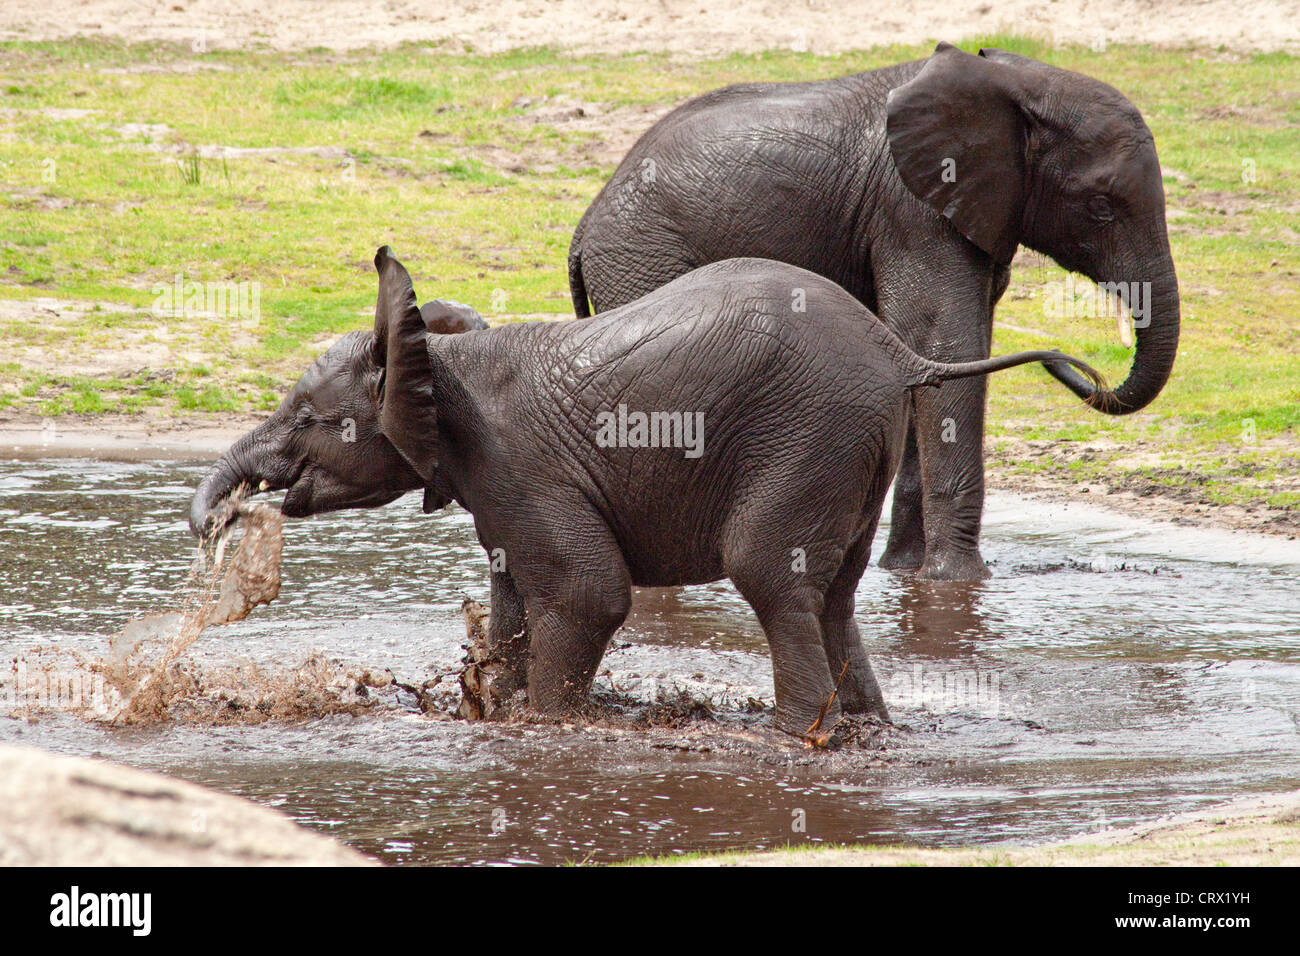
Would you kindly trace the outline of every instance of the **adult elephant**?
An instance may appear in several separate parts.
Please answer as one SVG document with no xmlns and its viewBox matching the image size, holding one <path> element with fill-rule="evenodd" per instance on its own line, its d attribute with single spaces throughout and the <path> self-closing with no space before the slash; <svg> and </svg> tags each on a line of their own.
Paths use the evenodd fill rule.
<svg viewBox="0 0 1300 956">
<path fill-rule="evenodd" d="M 642 136 L 586 212 L 574 233 L 569 259 L 570 286 L 579 317 L 620 306 L 705 263 L 741 256 L 776 258 L 831 277 L 888 322 L 912 349 L 931 358 L 950 362 L 983 359 L 990 354 L 993 309 L 1008 285 L 1010 261 L 1021 243 L 1120 293 L 1133 315 L 1137 348 L 1128 377 L 1114 390 L 1099 390 L 1065 365 L 1045 363 L 1049 372 L 1094 408 L 1111 415 L 1135 412 L 1155 399 L 1170 375 L 1180 334 L 1179 291 L 1166 230 L 1162 177 L 1151 133 L 1134 105 L 1105 83 L 1004 51 L 984 49 L 977 57 L 941 43 L 929 59 L 821 82 L 732 86 L 707 94 L 676 109 Z M 972 580 L 988 576 L 978 544 L 984 494 L 983 455 L 984 378 L 915 395 L 906 450 L 895 488 L 891 536 L 881 563 L 889 568 L 916 568 L 933 580 Z"/>
</svg>

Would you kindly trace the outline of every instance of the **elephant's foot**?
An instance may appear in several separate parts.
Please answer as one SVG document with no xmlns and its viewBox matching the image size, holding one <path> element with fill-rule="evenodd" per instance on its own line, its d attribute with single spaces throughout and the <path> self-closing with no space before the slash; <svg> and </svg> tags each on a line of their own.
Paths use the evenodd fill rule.
<svg viewBox="0 0 1300 956">
<path fill-rule="evenodd" d="M 922 567 L 925 559 L 925 546 L 923 540 L 913 540 L 909 539 L 898 543 L 891 540 L 879 561 L 879 566 L 889 570 L 912 571 Z"/>
<path fill-rule="evenodd" d="M 928 552 L 919 572 L 919 577 L 924 580 L 951 582 L 971 582 L 985 580 L 991 576 L 988 568 L 978 551 L 939 551 Z"/>
<path fill-rule="evenodd" d="M 842 664 L 837 668 L 833 663 L 831 669 L 832 677 L 837 683 L 835 701 L 846 715 L 853 714 L 872 715 L 888 722 L 889 717 L 880 687 L 868 660 L 863 652 L 855 627 L 851 630 L 853 644 L 849 647 L 850 663 L 846 666 Z"/>
<path fill-rule="evenodd" d="M 778 703 L 774 723 L 777 729 L 802 741 L 806 746 L 816 748 L 834 748 L 839 746 L 841 741 L 834 731 L 843 718 L 838 698 L 828 704 L 824 701 L 815 706 L 794 706 Z"/>
<path fill-rule="evenodd" d="M 873 676 L 869 682 L 854 680 L 852 671 L 847 676 L 836 699 L 845 714 L 859 714 L 877 717 L 888 722 L 890 717 L 878 685 Z"/>
</svg>

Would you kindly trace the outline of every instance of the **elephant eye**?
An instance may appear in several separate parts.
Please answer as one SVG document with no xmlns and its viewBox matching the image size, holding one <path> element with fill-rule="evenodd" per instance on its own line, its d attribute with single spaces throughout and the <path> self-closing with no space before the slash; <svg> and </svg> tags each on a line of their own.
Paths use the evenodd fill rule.
<svg viewBox="0 0 1300 956">
<path fill-rule="evenodd" d="M 1113 220 L 1114 214 L 1109 200 L 1104 195 L 1096 195 L 1089 201 L 1089 211 L 1091 216 L 1096 220 L 1100 222 L 1109 222 Z"/>
</svg>

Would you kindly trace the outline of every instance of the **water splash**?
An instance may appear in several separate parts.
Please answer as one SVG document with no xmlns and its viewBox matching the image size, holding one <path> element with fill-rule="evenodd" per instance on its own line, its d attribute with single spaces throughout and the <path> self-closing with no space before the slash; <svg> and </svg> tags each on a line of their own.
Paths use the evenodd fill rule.
<svg viewBox="0 0 1300 956">
<path fill-rule="evenodd" d="M 13 664 L 14 684 L 22 689 L 14 708 L 34 718 L 42 712 L 62 712 L 113 725 L 134 726 L 171 722 L 220 724 L 302 720 L 341 713 L 356 714 L 382 705 L 395 706 L 399 688 L 391 672 L 381 669 L 351 669 L 316 652 L 295 669 L 269 669 L 247 662 L 205 667 L 189 659 L 186 653 L 208 629 L 245 619 L 255 607 L 273 602 L 280 593 L 284 516 L 263 505 L 251 505 L 239 494 L 224 505 L 220 535 L 199 553 L 180 588 L 176 608 L 132 620 L 111 638 L 106 656 L 47 647 L 38 648 Z M 229 547 L 236 527 L 242 531 L 232 551 Z"/>
</svg>

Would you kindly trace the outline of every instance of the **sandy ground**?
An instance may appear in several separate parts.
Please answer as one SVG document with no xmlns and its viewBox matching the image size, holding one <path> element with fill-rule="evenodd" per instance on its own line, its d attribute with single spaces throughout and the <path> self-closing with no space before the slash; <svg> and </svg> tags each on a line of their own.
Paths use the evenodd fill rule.
<svg viewBox="0 0 1300 956">
<path fill-rule="evenodd" d="M 0 7 L 0 39 L 53 39 L 83 36 L 189 43 L 195 51 L 263 45 L 292 51 L 320 47 L 341 50 L 416 42 L 489 52 L 547 44 L 582 52 L 626 53 L 651 49 L 693 55 L 784 48 L 826 53 L 889 43 L 914 44 L 1013 32 L 1054 42 L 1192 44 L 1236 50 L 1300 50 L 1300 4 L 1294 0 L 980 0 L 965 5 L 946 0 L 898 0 L 884 5 L 873 0 L 556 0 L 281 0 L 269 4 L 253 0 L 6 0 Z"/>
<path fill-rule="evenodd" d="M 26 415 L 0 415 L 0 459 L 38 460 L 45 458 L 87 458 L 122 461 L 163 460 L 201 460 L 218 457 L 235 439 L 265 419 L 263 415 L 227 415 L 218 421 L 158 419 L 152 420 L 118 415 L 84 416 L 66 416 L 56 419 L 41 419 Z"/>
<path fill-rule="evenodd" d="M 1029 477 L 1001 470 L 994 463 L 985 466 L 987 488 L 1047 500 L 1085 503 L 1132 516 L 1182 525 L 1215 527 L 1278 536 L 1293 540 L 1300 536 L 1300 512 L 1266 505 L 1246 506 L 1217 503 L 1201 503 L 1201 499 L 1185 490 L 1135 481 L 1138 491 L 1089 483 L 1075 483 L 1048 476 Z M 1182 499 L 1173 497 L 1180 492 Z"/>
<path fill-rule="evenodd" d="M 1103 831 L 1058 844 L 1021 848 L 995 847 L 976 849 L 926 849 L 901 847 L 824 849 L 799 852 L 737 853 L 675 861 L 670 858 L 660 861 L 668 865 L 715 866 L 1116 866 L 1236 866 L 1263 865 L 1294 866 L 1300 864 L 1300 791 L 1291 793 L 1247 798 L 1216 808 L 1168 818 L 1135 827 Z"/>
</svg>

